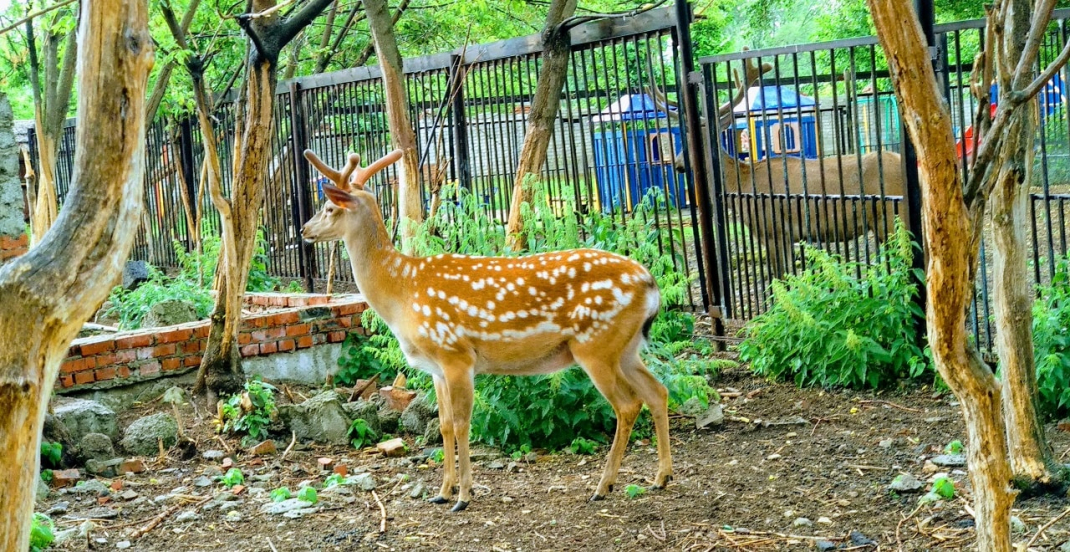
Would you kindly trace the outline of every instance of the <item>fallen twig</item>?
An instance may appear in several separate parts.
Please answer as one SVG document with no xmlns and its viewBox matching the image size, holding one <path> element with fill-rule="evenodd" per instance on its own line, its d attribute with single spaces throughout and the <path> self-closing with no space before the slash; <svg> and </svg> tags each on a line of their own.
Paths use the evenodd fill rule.
<svg viewBox="0 0 1070 552">
<path fill-rule="evenodd" d="M 904 406 L 889 401 L 881 400 L 860 400 L 859 404 L 865 405 L 870 404 L 877 404 L 889 406 L 889 407 L 901 410 L 915 413 L 919 413 L 923 412 L 922 410 Z"/>
<path fill-rule="evenodd" d="M 144 527 L 134 532 L 130 537 L 132 539 L 138 539 L 145 535 L 156 527 L 165 519 L 184 506 L 183 504 L 178 504 L 173 506 L 154 518 Z M 195 507 L 200 506 L 213 498 L 210 495 L 193 506 Z"/>
<path fill-rule="evenodd" d="M 271 537 L 266 537 L 267 542 L 269 546 L 273 552 L 278 552 L 278 551 L 272 542 L 270 538 Z"/>
<path fill-rule="evenodd" d="M 296 436 L 295 431 L 292 431 L 292 437 L 290 442 L 280 459 L 281 460 L 285 460 L 287 455 L 288 455 L 294 446 L 296 441 Z"/>
<path fill-rule="evenodd" d="M 1028 550 L 1039 538 L 1045 531 L 1057 522 L 1068 515 L 1070 515 L 1070 507 L 1048 522 L 1038 530 L 1036 534 L 1027 542 L 1025 549 Z"/>
<path fill-rule="evenodd" d="M 363 384 L 359 386 L 354 386 L 352 393 L 347 402 L 353 402 L 355 398 L 360 396 L 367 390 L 369 386 L 376 384 L 379 380 L 380 376 L 379 374 L 375 374 L 372 378 L 368 380 Z"/>
<path fill-rule="evenodd" d="M 897 524 L 895 533 L 897 550 L 902 550 L 902 543 L 900 534 L 902 525 L 907 521 L 915 516 L 922 506 L 923 505 L 918 505 L 909 515 L 900 520 Z"/>
<path fill-rule="evenodd" d="M 385 507 L 379 498 L 376 492 L 373 489 L 372 494 L 375 501 L 379 507 L 381 516 L 380 529 L 379 533 L 385 533 L 387 520 Z"/>
</svg>

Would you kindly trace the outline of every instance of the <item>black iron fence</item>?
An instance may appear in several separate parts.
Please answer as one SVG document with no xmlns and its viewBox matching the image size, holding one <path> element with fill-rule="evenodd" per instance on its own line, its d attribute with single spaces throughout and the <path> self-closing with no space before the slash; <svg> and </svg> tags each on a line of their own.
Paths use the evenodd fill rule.
<svg viewBox="0 0 1070 552">
<path fill-rule="evenodd" d="M 832 42 L 742 52 L 700 59 L 705 85 L 704 111 L 710 124 L 705 132 L 713 206 L 719 234 L 716 265 L 727 317 L 748 319 L 768 308 L 770 279 L 806 268 L 807 260 L 798 245 L 802 241 L 852 260 L 870 263 L 897 216 L 920 228 L 907 206 L 908 191 L 916 185 L 917 171 L 905 163 L 905 133 L 883 53 L 874 36 Z M 1070 214 L 1070 123 L 1067 118 L 1070 96 L 1065 92 L 1066 68 L 1053 79 L 1035 103 L 1040 114 L 1032 194 L 1032 266 L 1035 283 L 1049 284 L 1055 269 L 1054 259 L 1067 255 L 1067 219 Z M 968 89 L 973 59 L 982 40 L 983 20 L 935 26 L 938 46 L 933 61 L 952 112 L 962 171 L 966 171 L 974 146 L 971 123 L 978 105 Z M 989 279 L 991 256 L 983 242 L 980 260 L 985 269 L 979 274 L 971 322 L 978 344 L 986 350 L 992 343 Z M 1068 10 L 1058 10 L 1045 38 L 1038 65 L 1044 66 L 1056 57 L 1067 37 Z M 740 85 L 748 64 L 766 69 L 757 80 Z"/>
<path fill-rule="evenodd" d="M 602 210 L 625 222 L 642 199 L 656 192 L 663 201 L 648 224 L 667 229 L 674 238 L 658 245 L 696 282 L 681 306 L 743 321 L 766 309 L 770 280 L 808 265 L 798 245 L 804 242 L 868 264 L 897 217 L 911 218 L 906 191 L 916 184 L 916 169 L 904 162 L 907 145 L 883 53 L 873 37 L 720 55 L 699 60 L 701 118 L 688 125 L 678 92 L 691 65 L 677 54 L 689 38 L 672 7 L 653 10 L 632 18 L 590 23 L 574 29 L 569 72 L 542 177 L 551 198 L 571 200 L 580 211 Z M 410 111 L 420 150 L 420 187 L 425 210 L 442 183 L 455 182 L 471 192 L 499 222 L 507 218 L 514 174 L 541 65 L 538 35 L 405 60 Z M 341 165 L 348 150 L 372 159 L 390 150 L 379 69 L 365 67 L 285 81 L 277 91 L 274 140 L 261 225 L 269 274 L 323 286 L 331 245 L 302 243 L 299 229 L 321 203 L 320 178 L 299 154 L 310 147 L 330 164 Z M 173 241 L 191 248 L 198 224 L 217 233 L 218 219 L 202 185 L 203 138 L 194 120 L 156 121 L 147 132 L 146 208 L 133 256 L 166 268 L 178 264 Z M 1070 204 L 1070 98 L 1063 89 L 1068 75 L 1064 69 L 1038 100 L 1040 125 L 1032 202 L 1033 275 L 1037 283 L 1050 282 L 1054 259 L 1067 253 Z M 984 22 L 974 21 L 936 26 L 939 47 L 933 61 L 951 105 L 964 168 L 973 144 L 970 123 L 975 106 L 966 86 Z M 692 133 L 703 138 L 709 194 L 698 198 L 693 171 L 675 172 L 674 163 L 690 167 L 686 137 Z M 980 345 L 992 343 L 987 269 L 980 274 L 972 321 Z M 234 125 L 233 104 L 223 103 L 216 114 L 224 168 L 231 164 Z M 1054 58 L 1066 39 L 1069 10 L 1059 10 L 1046 37 L 1040 65 Z M 387 218 L 396 213 L 396 173 L 391 167 L 371 182 Z M 62 201 L 68 190 L 74 147 L 72 126 L 60 144 L 57 188 Z M 769 67 L 756 81 L 740 87 L 736 78 L 750 61 Z M 353 278 L 343 261 L 333 278 L 349 282 Z M 229 189 L 230 173 L 224 169 L 224 189 Z"/>
</svg>

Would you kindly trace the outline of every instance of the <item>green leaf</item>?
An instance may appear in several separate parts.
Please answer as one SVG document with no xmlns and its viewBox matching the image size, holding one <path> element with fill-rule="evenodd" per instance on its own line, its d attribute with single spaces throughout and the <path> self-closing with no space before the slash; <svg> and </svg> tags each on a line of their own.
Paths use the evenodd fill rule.
<svg viewBox="0 0 1070 552">
<path fill-rule="evenodd" d="M 318 503 L 318 495 L 316 489 L 310 486 L 307 486 L 300 489 L 297 494 L 295 498 L 314 504 Z"/>
<path fill-rule="evenodd" d="M 633 499 L 637 498 L 642 495 L 646 493 L 646 488 L 634 484 L 630 484 L 625 487 L 625 493 L 628 498 Z"/>
</svg>

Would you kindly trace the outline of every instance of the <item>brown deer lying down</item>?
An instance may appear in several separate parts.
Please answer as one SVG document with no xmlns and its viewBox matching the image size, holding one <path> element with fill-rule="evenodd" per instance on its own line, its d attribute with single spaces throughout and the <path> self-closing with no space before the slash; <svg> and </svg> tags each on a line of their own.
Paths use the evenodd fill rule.
<svg viewBox="0 0 1070 552">
<path fill-rule="evenodd" d="M 893 230 L 897 214 L 909 228 L 909 217 L 905 200 L 905 176 L 900 155 L 887 151 L 813 159 L 803 159 L 788 156 L 769 158 L 755 163 L 741 162 L 718 146 L 725 193 L 742 195 L 738 200 L 728 200 L 742 212 L 737 214 L 764 246 L 773 277 L 779 277 L 791 270 L 792 249 L 798 241 L 822 242 L 848 242 L 873 231 L 878 244 Z M 760 81 L 761 75 L 773 67 L 766 62 L 759 71 L 755 59 L 747 60 L 743 82 L 736 73 L 738 88 L 733 99 L 718 108 L 718 128 L 727 128 L 733 121 L 733 107 L 746 96 L 746 90 Z M 655 87 L 650 93 L 661 106 L 673 105 Z M 684 172 L 683 154 L 677 151 L 673 164 L 678 172 Z M 704 148 L 710 147 L 707 129 L 702 129 Z M 675 111 L 665 108 L 670 118 L 679 118 Z M 877 199 L 860 200 L 861 195 Z"/>
<path fill-rule="evenodd" d="M 616 254 L 586 249 L 517 257 L 473 257 L 449 254 L 425 258 L 405 256 L 395 249 L 385 227 L 376 200 L 363 186 L 373 174 L 401 158 L 399 149 L 365 168 L 358 168 L 359 157 L 352 153 L 344 170 L 331 169 L 309 150 L 304 153 L 312 164 L 338 186 L 323 185 L 329 201 L 301 230 L 307 242 L 343 240 L 351 260 L 356 285 L 398 340 L 408 363 L 432 375 L 436 391 L 445 453 L 444 480 L 434 503 L 446 503 L 459 481 L 459 498 L 452 511 L 464 510 L 471 498 L 472 476 L 469 455 L 469 433 L 473 402 L 473 377 L 479 373 L 511 375 L 548 374 L 579 364 L 612 406 L 617 418 L 617 429 L 604 472 L 591 500 L 601 500 L 612 490 L 635 421 L 644 403 L 649 407 L 655 424 L 659 461 L 653 487 L 664 488 L 672 476 L 666 388 L 647 371 L 639 353 L 660 306 L 660 292 L 650 273 L 636 262 Z"/>
</svg>

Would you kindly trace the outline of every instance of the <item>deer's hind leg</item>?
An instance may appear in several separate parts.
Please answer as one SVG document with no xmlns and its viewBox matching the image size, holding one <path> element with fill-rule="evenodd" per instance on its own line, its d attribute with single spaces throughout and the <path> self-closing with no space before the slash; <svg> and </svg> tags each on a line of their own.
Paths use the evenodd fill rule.
<svg viewBox="0 0 1070 552">
<path fill-rule="evenodd" d="M 672 478 L 673 471 L 670 444 L 668 413 L 668 393 L 666 387 L 651 374 L 637 352 L 625 356 L 622 360 L 623 373 L 629 379 L 640 398 L 648 407 L 654 422 L 657 441 L 658 461 L 658 469 L 654 480 L 653 489 L 663 489 Z"/>
<path fill-rule="evenodd" d="M 443 482 L 438 495 L 430 499 L 430 502 L 437 504 L 447 504 L 457 484 L 457 477 L 455 453 L 455 438 L 454 421 L 449 391 L 442 376 L 433 376 L 439 411 L 440 431 L 443 438 L 444 465 L 443 470 Z"/>
<path fill-rule="evenodd" d="M 570 347 L 577 362 L 589 376 L 596 387 L 608 401 L 615 412 L 617 425 L 613 441 L 602 476 L 591 501 L 602 500 L 613 489 L 634 424 L 642 407 L 642 401 L 632 383 L 622 372 L 619 358 L 606 359 L 605 347 L 603 343 L 600 355 L 594 346 L 589 348 Z"/>
</svg>

